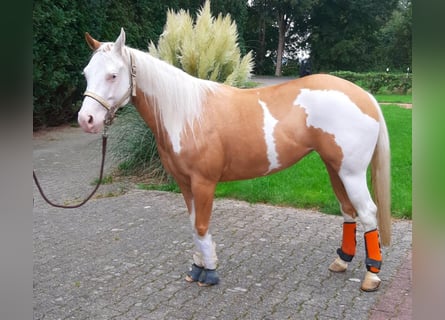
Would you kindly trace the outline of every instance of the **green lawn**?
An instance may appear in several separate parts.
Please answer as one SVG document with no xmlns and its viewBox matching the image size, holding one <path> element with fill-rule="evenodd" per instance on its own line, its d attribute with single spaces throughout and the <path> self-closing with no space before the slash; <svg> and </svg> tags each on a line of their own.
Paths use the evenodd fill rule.
<svg viewBox="0 0 445 320">
<path fill-rule="evenodd" d="M 266 203 L 283 206 L 290 206 L 302 208 L 313 208 L 329 214 L 340 214 L 338 204 L 331 187 L 327 172 L 319 156 L 315 152 L 310 154 L 292 167 L 270 176 L 248 180 L 219 183 L 216 192 L 216 197 L 225 197 L 243 200 L 253 203 Z M 411 219 L 412 215 L 412 160 L 411 153 L 412 149 L 411 130 L 412 110 L 398 107 L 394 105 L 383 105 L 382 109 L 388 126 L 391 146 L 392 194 L 392 211 L 394 217 Z M 174 184 L 160 186 L 142 186 L 143 188 L 179 191 Z"/>
<path fill-rule="evenodd" d="M 385 103 L 405 103 L 407 104 L 412 103 L 412 95 L 399 95 L 393 94 L 389 95 L 377 94 L 375 95 L 374 95 L 378 102 Z"/>
</svg>

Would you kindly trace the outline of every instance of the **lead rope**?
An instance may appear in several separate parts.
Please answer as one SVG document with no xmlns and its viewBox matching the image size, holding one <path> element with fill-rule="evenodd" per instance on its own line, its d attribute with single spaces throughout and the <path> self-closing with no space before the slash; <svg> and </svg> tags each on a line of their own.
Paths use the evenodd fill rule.
<svg viewBox="0 0 445 320">
<path fill-rule="evenodd" d="M 45 201 L 52 206 L 60 208 L 70 209 L 79 207 L 85 204 L 95 193 L 99 187 L 102 181 L 105 159 L 107 140 L 107 131 L 113 120 L 116 112 L 120 105 L 122 103 L 129 97 L 136 96 L 136 68 L 133 57 L 132 53 L 130 51 L 130 70 L 131 86 L 128 91 L 126 95 L 115 105 L 110 107 L 105 100 L 95 94 L 87 91 L 83 94 L 96 100 L 103 106 L 108 110 L 105 116 L 104 123 L 104 129 L 102 137 L 102 156 L 99 180 L 90 195 L 86 198 L 81 203 L 74 205 L 64 205 L 56 204 L 49 200 L 43 191 L 33 169 L 33 178 L 36 185 L 40 193 Z"/>
<path fill-rule="evenodd" d="M 49 200 L 43 191 L 38 180 L 34 170 L 33 171 L 33 175 L 34 181 L 41 195 L 46 202 L 52 206 L 60 208 L 69 209 L 78 208 L 85 204 L 95 193 L 98 189 L 102 181 L 104 167 L 106 150 L 107 142 L 107 129 L 109 125 L 105 124 L 103 133 L 102 138 L 102 157 L 100 171 L 99 179 L 95 187 L 88 197 L 84 199 L 81 203 L 74 205 L 64 205 L 56 204 Z"/>
</svg>

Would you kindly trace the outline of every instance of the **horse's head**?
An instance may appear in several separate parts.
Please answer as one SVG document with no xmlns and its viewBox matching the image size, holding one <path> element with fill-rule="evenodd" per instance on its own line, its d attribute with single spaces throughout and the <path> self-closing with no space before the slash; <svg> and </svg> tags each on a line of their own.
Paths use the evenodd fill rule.
<svg viewBox="0 0 445 320">
<path fill-rule="evenodd" d="M 134 75 L 131 71 L 131 56 L 125 48 L 125 32 L 121 28 L 121 32 L 115 43 L 102 43 L 94 39 L 87 33 L 85 35 L 86 41 L 94 53 L 88 64 L 83 70 L 87 81 L 87 87 L 81 109 L 78 114 L 78 122 L 84 131 L 92 133 L 96 133 L 101 131 L 104 125 L 104 120 L 112 118 L 116 110 L 130 101 L 133 85 Z"/>
</svg>

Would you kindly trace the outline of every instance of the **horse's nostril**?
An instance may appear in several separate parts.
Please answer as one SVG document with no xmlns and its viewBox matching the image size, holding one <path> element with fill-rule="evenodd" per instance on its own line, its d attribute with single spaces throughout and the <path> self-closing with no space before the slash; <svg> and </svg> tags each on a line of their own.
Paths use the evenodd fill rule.
<svg viewBox="0 0 445 320">
<path fill-rule="evenodd" d="M 94 116 L 90 115 L 88 117 L 88 124 L 92 124 L 93 122 L 93 117 Z"/>
</svg>

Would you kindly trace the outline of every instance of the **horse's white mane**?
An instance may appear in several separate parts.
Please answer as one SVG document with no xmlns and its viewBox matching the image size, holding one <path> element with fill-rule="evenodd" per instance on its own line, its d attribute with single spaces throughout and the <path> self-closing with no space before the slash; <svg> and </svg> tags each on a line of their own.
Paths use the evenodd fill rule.
<svg viewBox="0 0 445 320">
<path fill-rule="evenodd" d="M 155 112 L 159 112 L 160 118 L 170 137 L 175 152 L 179 153 L 181 148 L 180 143 L 181 134 L 184 128 L 188 124 L 193 130 L 193 124 L 196 119 L 199 122 L 202 111 L 203 103 L 208 93 L 214 91 L 219 85 L 218 83 L 193 77 L 181 70 L 167 63 L 152 56 L 148 53 L 133 48 L 125 47 L 133 55 L 136 68 L 136 84 L 146 95 L 152 97 L 155 105 Z"/>
</svg>

